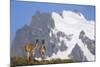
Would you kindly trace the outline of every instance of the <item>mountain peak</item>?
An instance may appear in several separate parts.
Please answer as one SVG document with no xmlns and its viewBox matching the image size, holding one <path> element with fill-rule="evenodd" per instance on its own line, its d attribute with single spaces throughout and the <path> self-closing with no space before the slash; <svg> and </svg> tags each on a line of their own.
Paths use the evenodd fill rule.
<svg viewBox="0 0 100 67">
<path fill-rule="evenodd" d="M 16 36 L 13 42 L 11 47 L 12 47 L 11 51 L 13 51 L 13 53 L 17 53 L 14 55 L 24 55 L 25 51 L 19 47 L 24 47 L 26 43 L 31 42 L 37 41 L 35 40 L 38 39 L 41 43 L 41 40 L 45 39 L 46 50 L 47 48 L 46 53 L 46 57 L 50 57 L 52 58 L 53 56 L 62 59 L 68 59 L 69 54 L 71 54 L 72 59 L 76 61 L 89 61 L 84 57 L 86 57 L 90 59 L 89 60 L 90 61 L 92 57 L 92 60 L 93 58 L 95 56 L 90 53 L 96 54 L 95 53 L 94 51 L 95 47 L 94 49 L 95 40 L 90 38 L 94 38 L 94 25 L 90 25 L 86 23 L 84 19 L 76 13 L 72 11 L 64 11 L 66 10 L 62 11 L 61 15 L 58 13 L 57 12 L 47 13 L 38 12 L 32 16 L 32 19 L 29 25 L 25 25 L 20 29 L 17 31 Z M 89 51 L 90 55 L 86 54 L 84 56 L 84 53 L 88 53 L 84 50 L 87 49 L 85 50 Z M 35 57 L 40 57 L 37 51 Z M 83 45 L 86 44 L 87 46 L 87 48 Z M 79 41 L 79 42 L 77 41 L 78 39 Z M 86 20 L 86 22 L 87 21 L 89 20 Z M 90 58 L 89 57 L 91 56 L 91 58 Z M 92 43 L 92 47 L 91 45 Z M 87 42 L 88 41 L 90 42 Z M 79 57 L 79 60 L 78 59 Z"/>
</svg>

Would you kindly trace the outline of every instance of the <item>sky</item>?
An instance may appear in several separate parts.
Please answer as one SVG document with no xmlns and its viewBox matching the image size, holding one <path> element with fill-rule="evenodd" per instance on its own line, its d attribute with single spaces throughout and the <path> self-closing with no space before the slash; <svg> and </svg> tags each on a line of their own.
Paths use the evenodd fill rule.
<svg viewBox="0 0 100 67">
<path fill-rule="evenodd" d="M 52 12 L 56 12 L 60 13 L 64 10 L 68 10 L 72 11 L 76 10 L 80 12 L 84 15 L 87 20 L 94 20 L 95 22 L 95 6 L 86 5 L 82 5 L 68 4 L 61 4 L 47 3 L 33 2 L 25 2 L 19 1 L 11 0 L 11 14 L 10 12 L 11 16 L 11 37 L 14 38 L 16 34 L 16 31 L 26 24 L 30 24 L 31 22 L 32 17 L 35 13 L 35 12 L 39 10 L 39 11 L 44 12 L 51 13 Z"/>
</svg>

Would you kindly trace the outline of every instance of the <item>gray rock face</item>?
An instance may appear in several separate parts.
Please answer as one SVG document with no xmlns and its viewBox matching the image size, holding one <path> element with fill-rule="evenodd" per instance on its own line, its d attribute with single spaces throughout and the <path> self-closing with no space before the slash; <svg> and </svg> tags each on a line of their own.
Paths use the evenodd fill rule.
<svg viewBox="0 0 100 67">
<path fill-rule="evenodd" d="M 24 25 L 23 27 L 16 32 L 16 36 L 14 40 L 13 41 L 12 45 L 11 46 L 11 56 L 20 56 L 25 55 L 24 46 L 26 43 L 31 42 L 32 42 L 32 37 L 31 39 L 32 34 L 29 26 L 28 25 Z"/>
<path fill-rule="evenodd" d="M 91 53 L 95 55 L 95 40 L 90 39 L 88 36 L 86 36 L 84 31 L 81 31 L 79 36 L 79 40 L 80 38 L 81 40 L 84 44 L 85 45 L 87 45 L 87 47 L 90 51 Z"/>
<path fill-rule="evenodd" d="M 59 49 L 62 51 L 65 51 L 67 48 L 66 44 L 62 39 L 61 44 L 61 45 Z"/>
<path fill-rule="evenodd" d="M 76 44 L 71 53 L 69 56 L 70 57 L 76 62 L 82 62 L 87 61 L 87 60 L 82 51 L 78 45 L 79 44 Z"/>
<path fill-rule="evenodd" d="M 71 41 L 73 34 L 67 35 L 63 32 L 59 31 L 58 33 L 57 31 L 57 36 L 60 37 L 64 37 L 69 41 Z"/>
</svg>

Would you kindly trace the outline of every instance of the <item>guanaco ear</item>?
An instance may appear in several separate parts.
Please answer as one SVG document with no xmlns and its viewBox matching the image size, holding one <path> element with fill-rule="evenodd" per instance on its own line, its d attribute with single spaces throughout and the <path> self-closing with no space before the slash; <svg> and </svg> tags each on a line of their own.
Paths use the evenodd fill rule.
<svg viewBox="0 0 100 67">
<path fill-rule="evenodd" d="M 46 43 L 45 42 L 45 40 L 42 40 L 42 44 Z"/>
<path fill-rule="evenodd" d="M 40 42 L 38 41 L 40 40 L 36 39 L 36 43 Z"/>
</svg>

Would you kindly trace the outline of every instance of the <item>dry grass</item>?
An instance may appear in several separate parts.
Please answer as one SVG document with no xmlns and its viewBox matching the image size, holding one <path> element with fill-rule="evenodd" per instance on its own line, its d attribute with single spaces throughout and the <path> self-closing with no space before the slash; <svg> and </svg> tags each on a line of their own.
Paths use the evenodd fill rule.
<svg viewBox="0 0 100 67">
<path fill-rule="evenodd" d="M 11 59 L 11 67 L 19 66 L 23 66 L 34 65 L 42 65 L 49 64 L 53 64 L 66 63 L 70 63 L 74 62 L 70 59 L 63 59 L 65 60 L 58 59 L 46 60 L 37 61 L 39 60 L 33 60 L 29 63 L 28 64 L 26 58 L 22 57 L 14 57 L 12 58 Z"/>
</svg>

